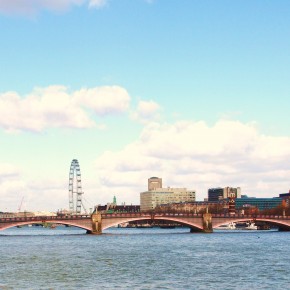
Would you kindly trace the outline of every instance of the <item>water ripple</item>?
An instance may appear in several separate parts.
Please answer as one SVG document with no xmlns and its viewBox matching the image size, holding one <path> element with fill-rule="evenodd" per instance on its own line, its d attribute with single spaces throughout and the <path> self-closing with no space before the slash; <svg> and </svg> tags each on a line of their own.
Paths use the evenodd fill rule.
<svg viewBox="0 0 290 290">
<path fill-rule="evenodd" d="M 262 231 L 252 232 L 220 232 L 212 234 L 190 234 L 188 229 L 172 229 L 168 230 L 152 229 L 111 229 L 101 236 L 84 235 L 84 231 L 70 228 L 62 228 L 57 230 L 22 228 L 24 229 L 12 229 L 1 232 L 0 239 L 1 246 L 0 251 L 1 262 L 0 273 L 0 290 L 21 289 L 145 289 L 275 289 L 289 289 L 290 275 L 289 248 L 286 241 L 290 238 L 290 233 Z"/>
</svg>

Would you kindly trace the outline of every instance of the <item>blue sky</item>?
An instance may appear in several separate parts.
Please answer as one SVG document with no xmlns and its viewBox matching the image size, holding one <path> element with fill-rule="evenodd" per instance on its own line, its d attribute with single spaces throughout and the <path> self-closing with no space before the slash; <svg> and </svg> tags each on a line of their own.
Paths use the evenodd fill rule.
<svg viewBox="0 0 290 290">
<path fill-rule="evenodd" d="M 289 1 L 264 1 L 122 0 L 6 1 L 0 2 L 1 71 L 0 86 L 0 137 L 1 148 L 0 165 L 1 202 L 3 209 L 15 210 L 23 195 L 28 209 L 54 209 L 68 207 L 67 178 L 70 161 L 75 158 L 79 160 L 83 176 L 84 191 L 90 205 L 109 201 L 116 194 L 120 202 L 139 203 L 139 192 L 145 190 L 148 176 L 162 176 L 166 185 L 196 189 L 199 201 L 205 197 L 207 188 L 217 186 L 242 186 L 242 193 L 257 196 L 274 196 L 289 189 L 289 171 L 286 165 L 290 160 L 290 118 L 288 112 L 290 105 L 290 53 L 290 6 Z"/>
</svg>

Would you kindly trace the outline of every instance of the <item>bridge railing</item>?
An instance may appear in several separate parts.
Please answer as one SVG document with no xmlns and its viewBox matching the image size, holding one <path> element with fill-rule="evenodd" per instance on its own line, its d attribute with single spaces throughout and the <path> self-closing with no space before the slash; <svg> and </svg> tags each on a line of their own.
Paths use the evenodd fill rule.
<svg viewBox="0 0 290 290">
<path fill-rule="evenodd" d="M 47 221 L 72 220 L 87 219 L 91 217 L 90 215 L 65 215 L 61 216 L 43 216 L 25 217 L 18 217 L 4 218 L 0 218 L 0 223 L 15 222 L 27 222 L 34 221 L 38 222 Z"/>
<path fill-rule="evenodd" d="M 102 213 L 102 218 L 122 217 L 148 217 L 148 218 L 153 216 L 158 217 L 156 216 L 160 217 L 164 216 L 165 217 L 178 217 L 176 216 L 183 217 L 202 217 L 202 214 L 188 213 L 173 213 L 155 212 L 150 212 L 152 213 L 144 212 L 145 213 L 140 212 L 132 213 L 134 212 L 129 212 L 127 213 L 123 212 L 121 213 Z"/>
<path fill-rule="evenodd" d="M 130 217 L 134 218 L 135 217 L 146 217 L 150 218 L 154 216 L 155 217 L 202 217 L 203 215 L 204 214 L 190 213 L 175 213 L 169 212 L 171 213 L 159 212 L 117 212 L 113 213 L 102 213 L 102 218 L 126 217 L 130 218 Z M 247 219 L 251 220 L 259 218 L 278 219 L 290 219 L 290 216 L 276 215 L 253 215 L 233 214 L 223 213 L 225 214 L 220 213 L 222 214 L 212 214 L 213 219 L 214 218 L 236 218 Z"/>
<path fill-rule="evenodd" d="M 290 219 L 290 216 L 276 215 L 253 215 L 235 214 L 230 214 L 232 215 L 226 214 L 212 214 L 212 218 L 213 217 L 219 218 L 217 217 L 224 218 L 231 218 L 229 217 L 235 218 L 252 219 L 268 218 L 271 219 Z"/>
<path fill-rule="evenodd" d="M 129 218 L 144 217 L 150 219 L 153 217 L 197 217 L 202 217 L 202 214 L 192 213 L 181 213 L 183 212 L 178 213 L 150 212 L 124 212 L 120 213 L 102 213 L 102 218 L 126 217 Z M 28 222 L 57 221 L 88 219 L 90 219 L 92 215 L 69 215 L 64 215 L 51 216 L 17 217 L 4 217 L 0 218 L 0 223 L 15 222 Z M 256 215 L 230 214 L 224 213 L 226 214 L 212 214 L 212 218 L 237 218 L 253 220 L 254 219 L 290 219 L 290 216 L 276 215 Z"/>
</svg>

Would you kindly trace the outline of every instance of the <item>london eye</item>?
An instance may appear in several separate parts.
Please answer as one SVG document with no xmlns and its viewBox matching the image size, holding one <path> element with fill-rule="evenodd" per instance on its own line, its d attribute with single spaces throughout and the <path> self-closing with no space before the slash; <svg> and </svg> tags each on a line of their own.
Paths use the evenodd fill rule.
<svg viewBox="0 0 290 290">
<path fill-rule="evenodd" d="M 69 175 L 69 209 L 71 213 L 81 214 L 82 202 L 82 197 L 83 191 L 82 193 L 81 176 L 80 167 L 77 159 L 73 159 L 71 163 Z"/>
</svg>

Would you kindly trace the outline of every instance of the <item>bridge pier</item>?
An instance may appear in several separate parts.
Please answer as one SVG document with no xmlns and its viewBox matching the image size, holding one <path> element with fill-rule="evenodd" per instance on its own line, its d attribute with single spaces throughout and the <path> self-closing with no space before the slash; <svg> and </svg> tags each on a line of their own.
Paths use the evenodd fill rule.
<svg viewBox="0 0 290 290">
<path fill-rule="evenodd" d="M 208 213 L 203 214 L 203 232 L 206 233 L 212 233 L 213 231 L 212 220 L 212 216 L 211 214 L 207 212 Z"/>
<path fill-rule="evenodd" d="M 92 225 L 92 229 L 91 231 L 87 231 L 87 234 L 100 235 L 102 234 L 102 220 L 101 213 L 95 213 L 97 214 L 92 214 L 91 217 Z"/>
<path fill-rule="evenodd" d="M 203 228 L 202 229 L 196 228 L 190 228 L 190 232 L 193 233 L 212 233 L 213 231 L 212 220 L 212 216 L 211 214 L 207 212 L 208 213 L 203 214 L 202 219 L 202 224 Z"/>
</svg>

